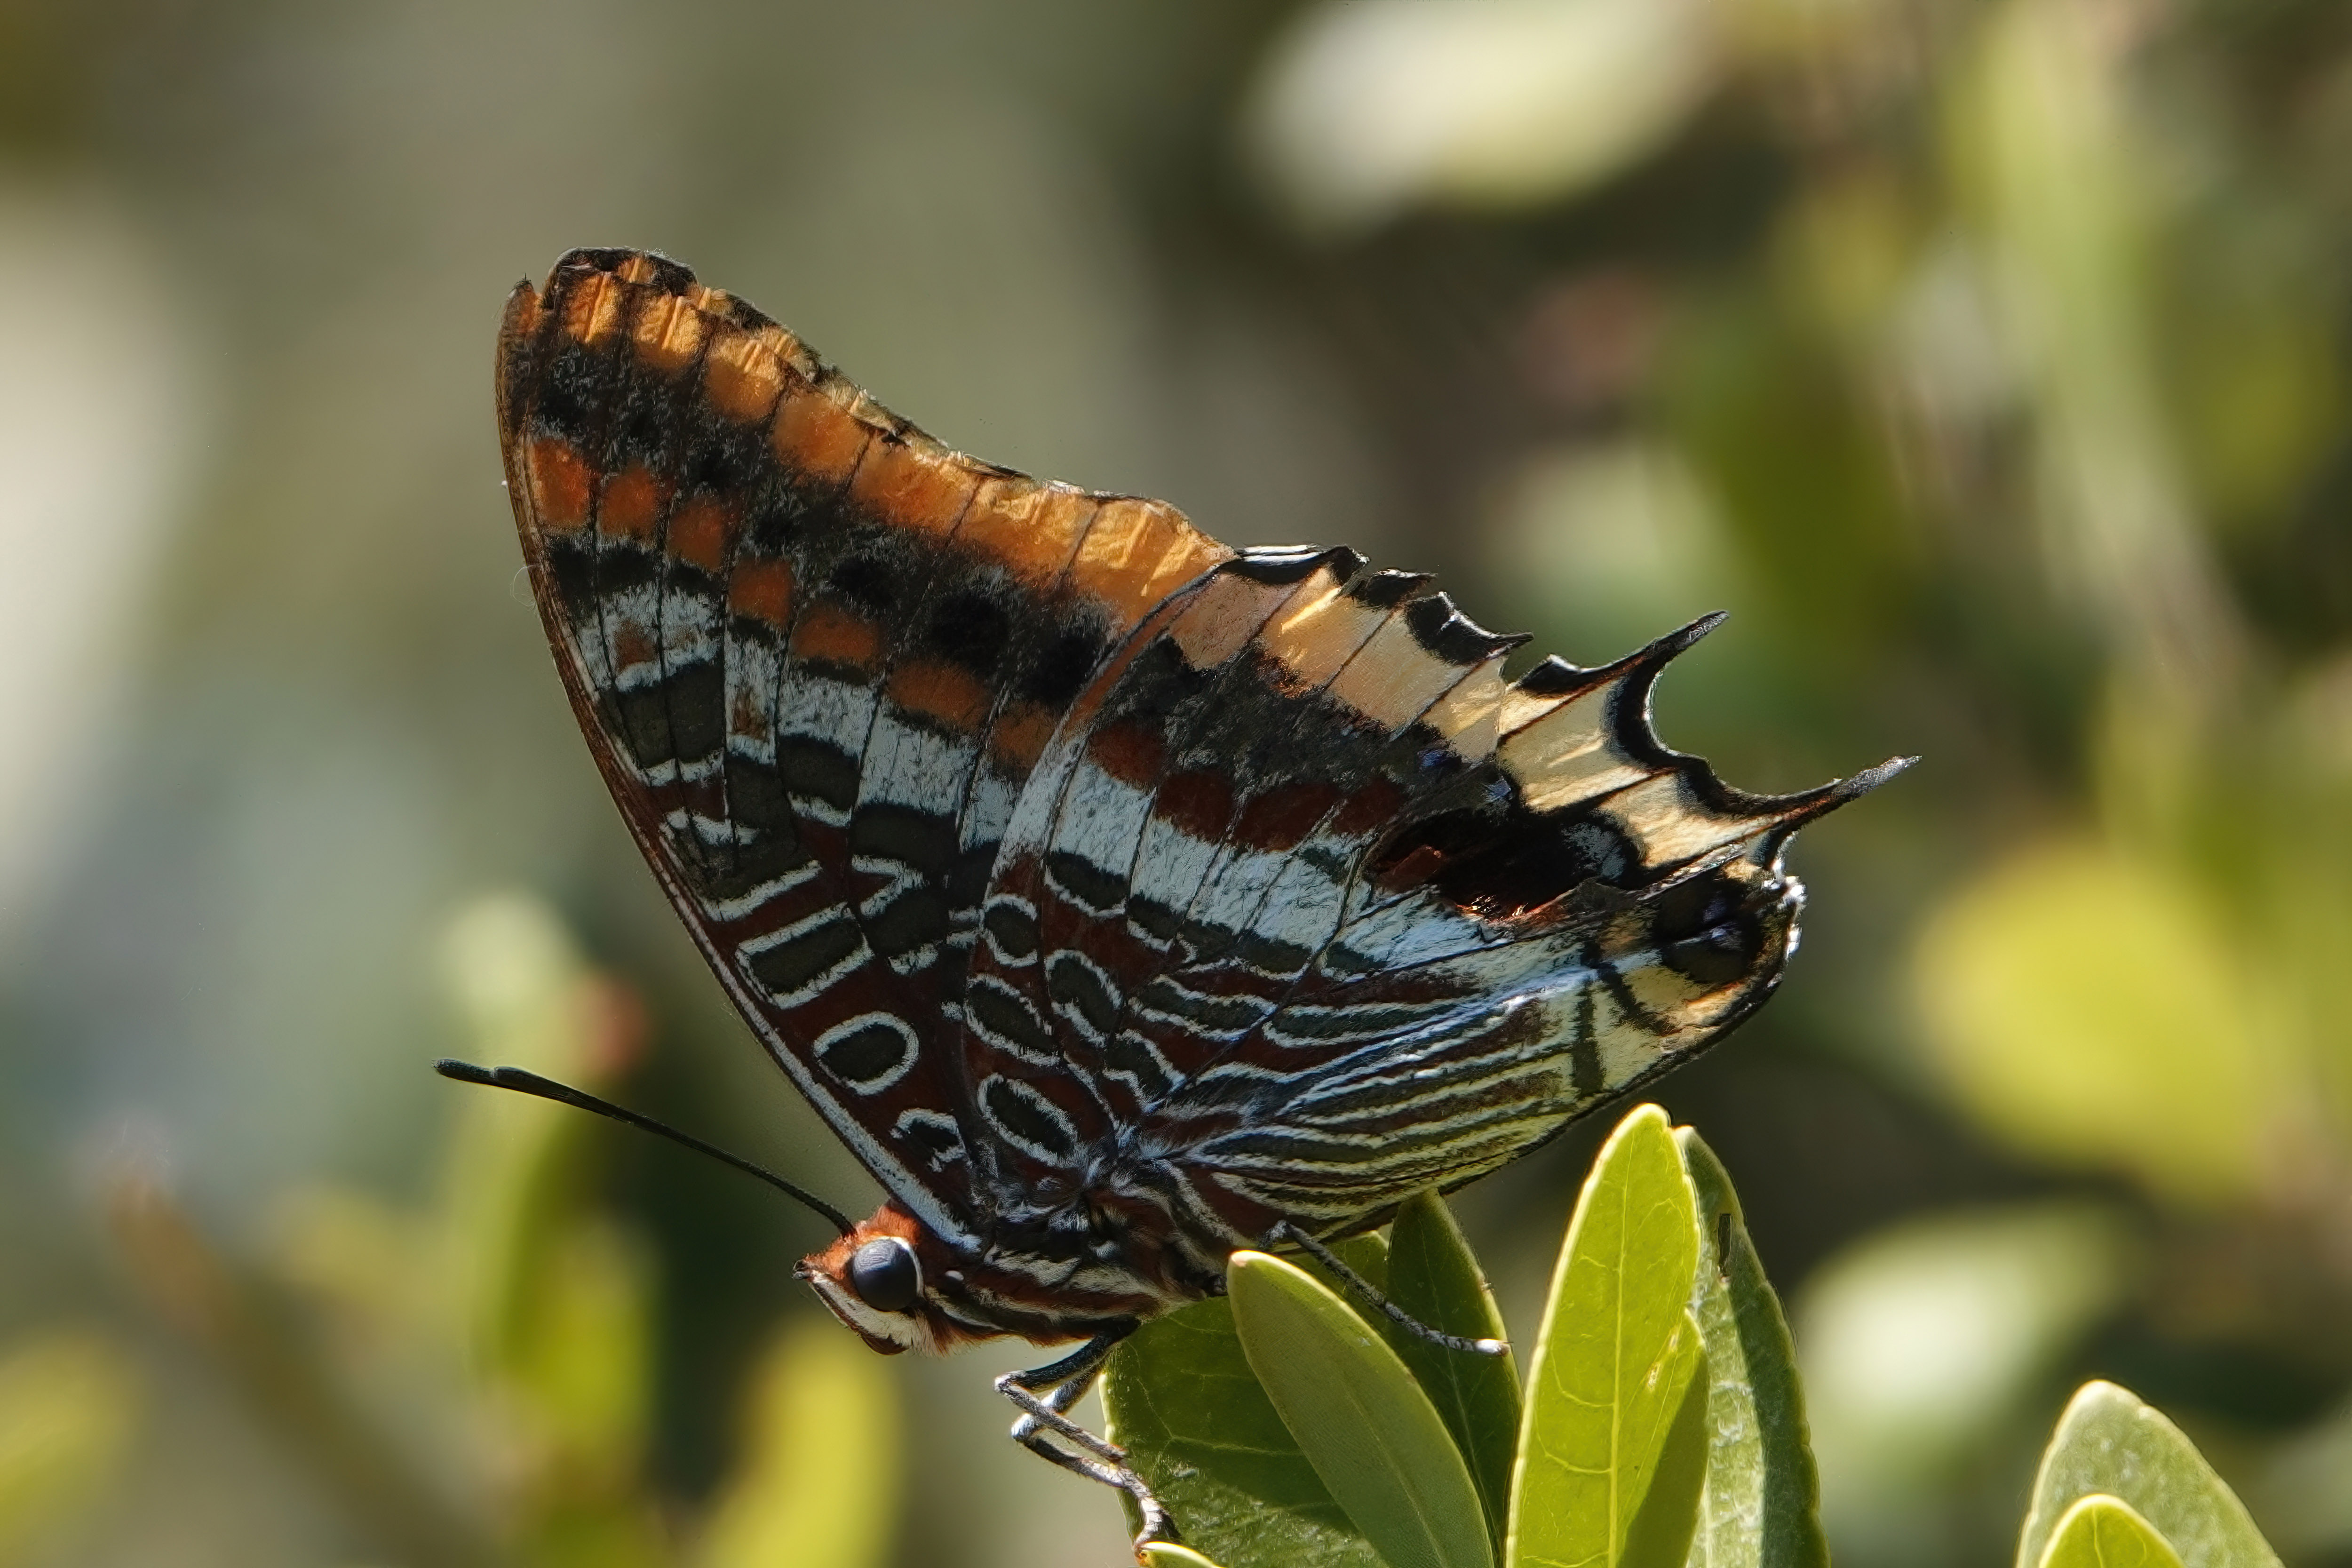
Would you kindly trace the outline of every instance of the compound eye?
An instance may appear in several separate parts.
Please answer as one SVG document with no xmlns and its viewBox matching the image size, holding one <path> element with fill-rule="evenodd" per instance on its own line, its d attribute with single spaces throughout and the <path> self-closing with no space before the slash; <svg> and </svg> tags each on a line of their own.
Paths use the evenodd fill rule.
<svg viewBox="0 0 2352 1568">
<path fill-rule="evenodd" d="M 864 1243 L 853 1255 L 848 1270 L 851 1288 L 866 1305 L 880 1311 L 903 1312 L 914 1306 L 921 1292 L 920 1270 L 911 1246 L 897 1237 L 881 1237 Z"/>
</svg>

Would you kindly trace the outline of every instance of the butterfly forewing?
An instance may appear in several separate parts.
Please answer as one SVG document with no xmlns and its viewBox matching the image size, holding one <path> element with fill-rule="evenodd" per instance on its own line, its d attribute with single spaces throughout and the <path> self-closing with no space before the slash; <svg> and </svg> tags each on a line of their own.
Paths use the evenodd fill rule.
<svg viewBox="0 0 2352 1568">
<path fill-rule="evenodd" d="M 560 262 L 545 290 L 518 289 L 502 332 L 498 387 L 508 474 L 536 592 L 569 695 L 633 833 L 739 1005 L 794 1081 L 894 1195 L 942 1237 L 970 1238 L 987 1205 L 974 1194 L 968 1144 L 969 1096 L 956 1050 L 964 971 L 987 874 L 1028 773 L 1057 721 L 1102 660 L 1151 606 L 1228 553 L 1163 505 L 1037 483 L 946 451 L 824 367 L 788 332 L 671 263 L 632 252 L 581 252 Z"/>
</svg>

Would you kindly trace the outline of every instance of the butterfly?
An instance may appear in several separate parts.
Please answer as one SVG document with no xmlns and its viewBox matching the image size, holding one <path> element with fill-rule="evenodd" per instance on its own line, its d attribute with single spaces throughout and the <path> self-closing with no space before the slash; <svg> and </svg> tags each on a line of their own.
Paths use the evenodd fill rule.
<svg viewBox="0 0 2352 1568">
<path fill-rule="evenodd" d="M 1271 1242 L 1318 1243 L 1379 1224 L 1405 1198 L 1486 1174 L 1717 1041 L 1771 993 L 1796 942 L 1803 890 L 1782 863 L 1796 830 L 1888 777 L 1902 761 L 1792 795 L 1744 794 L 1652 732 L 1649 695 L 1662 669 L 1721 618 L 1709 616 L 1599 668 L 1549 658 L 1507 679 L 1504 661 L 1526 638 L 1486 632 L 1419 574 L 1374 569 L 1348 548 L 1228 549 L 1165 503 L 1044 482 L 955 453 L 878 405 L 772 320 L 669 259 L 636 250 L 576 250 L 512 294 L 498 340 L 497 408 L 509 493 L 547 640 L 590 749 L 648 864 L 752 1033 L 889 1195 L 799 1266 L 824 1305 L 877 1352 L 940 1351 L 1003 1335 L 1078 1350 L 998 1384 L 1023 1411 L 1013 1435 L 1048 1458 L 1135 1496 L 1150 1538 L 1170 1521 L 1119 1452 L 1066 1416 L 1121 1338 L 1154 1316 L 1221 1292 L 1230 1255 Z"/>
</svg>

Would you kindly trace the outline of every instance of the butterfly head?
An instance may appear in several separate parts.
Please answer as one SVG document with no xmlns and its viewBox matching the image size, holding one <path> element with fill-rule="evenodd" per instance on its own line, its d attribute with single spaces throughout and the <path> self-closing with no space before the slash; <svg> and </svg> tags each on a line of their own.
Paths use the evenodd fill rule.
<svg viewBox="0 0 2352 1568">
<path fill-rule="evenodd" d="M 895 1203 L 887 1205 L 825 1249 L 803 1258 L 795 1272 L 809 1282 L 830 1310 L 877 1352 L 887 1354 L 911 1349 L 938 1352 L 973 1336 L 971 1329 L 945 1310 L 943 1296 L 951 1288 L 952 1261 L 944 1247 Z"/>
</svg>

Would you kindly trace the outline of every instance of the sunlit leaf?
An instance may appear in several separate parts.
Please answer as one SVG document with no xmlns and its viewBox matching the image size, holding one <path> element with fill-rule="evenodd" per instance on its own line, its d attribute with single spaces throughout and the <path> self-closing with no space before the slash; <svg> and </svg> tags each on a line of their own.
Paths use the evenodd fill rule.
<svg viewBox="0 0 2352 1568">
<path fill-rule="evenodd" d="M 700 1568 L 866 1568 L 887 1563 L 899 1504 L 899 1419 L 896 1386 L 885 1363 L 832 1323 L 808 1321 L 777 1337 L 752 1376 L 740 1459 L 723 1485 L 694 1562 Z"/>
<path fill-rule="evenodd" d="M 1139 1554 L 1143 1568 L 1221 1568 L 1213 1561 L 1182 1545 L 1158 1542 L 1146 1546 Z"/>
<path fill-rule="evenodd" d="M 2092 1496 L 2077 1500 L 2061 1519 L 2040 1562 L 2040 1568 L 2183 1568 L 2179 1559 L 2158 1532 L 2135 1510 L 2112 1496 Z"/>
<path fill-rule="evenodd" d="M 1516 1452 L 1521 1405 L 1518 1373 L 1512 1356 L 1475 1354 L 1437 1345 L 1390 1324 L 1390 1342 L 1432 1401 L 1471 1470 L 1494 1541 L 1500 1545 L 1507 1525 L 1511 1471 Z M 1387 1292 L 1393 1302 L 1428 1327 L 1464 1338 L 1503 1340 L 1506 1329 L 1480 1268 L 1442 1199 L 1425 1193 L 1403 1205 L 1392 1224 L 1388 1250 Z"/>
<path fill-rule="evenodd" d="M 1694 1194 L 1666 1119 L 1655 1106 L 1643 1106 L 1624 1119 L 1604 1145 L 1583 1190 L 1558 1263 L 1530 1372 L 1513 1494 L 1507 1560 L 1512 1568 L 1612 1568 L 1636 1561 L 1682 1563 L 1701 1489 L 1686 1457 L 1694 1447 L 1704 1457 L 1704 1424 L 1685 1407 L 1704 1394 L 1705 1362 L 1698 1328 L 1688 1309 L 1698 1258 Z"/>
<path fill-rule="evenodd" d="M 2018 1549 L 2017 1568 L 2039 1568 L 2060 1519 L 2081 1499 L 2103 1493 L 2126 1502 L 2168 1542 L 2185 1568 L 2279 1568 L 2279 1561 L 2241 1503 L 2175 1425 L 2129 1392 L 2111 1383 L 2094 1380 L 2078 1392 L 2060 1420 L 2042 1462 Z"/>
<path fill-rule="evenodd" d="M 1711 1382 L 1703 1349 L 1669 1425 L 1645 1493 L 1626 1532 L 1623 1549 L 1617 1561 L 1622 1568 L 1684 1568 L 1694 1543 L 1711 1452 L 1709 1412 Z"/>
<path fill-rule="evenodd" d="M 1494 1558 L 1475 1487 L 1444 1421 L 1381 1333 L 1303 1269 L 1263 1253 L 1241 1252 L 1228 1265 L 1228 1292 L 1248 1363 L 1328 1491 L 1391 1568 L 1486 1568 Z"/>
<path fill-rule="evenodd" d="M 62 1328 L 18 1340 L 0 1350 L 0 1564 L 26 1562 L 96 1504 L 123 1456 L 137 1417 L 140 1394 L 131 1368 L 115 1346 L 89 1331 Z"/>
<path fill-rule="evenodd" d="M 1722 1165 L 1695 1131 L 1685 1127 L 1675 1133 L 1696 1195 L 1700 1250 L 1693 1310 L 1702 1333 L 1709 1373 L 1708 1416 L 1711 1447 L 1700 1514 L 1689 1558 L 1691 1568 L 1827 1568 L 1828 1552 L 1818 1515 L 1818 1479 L 1808 1436 L 1795 1348 L 1779 1304 L 1746 1232 L 1738 1202 Z"/>
<path fill-rule="evenodd" d="M 1202 1302 L 1148 1323 L 1119 1347 L 1107 1372 L 1102 1390 L 1109 1434 L 1170 1508 L 1189 1544 L 1226 1568 L 1289 1568 L 1304 1563 L 1339 1568 L 1384 1568 L 1379 1556 L 1356 1531 L 1308 1462 L 1252 1372 L 1234 1326 L 1231 1303 L 1221 1299 Z"/>
</svg>

